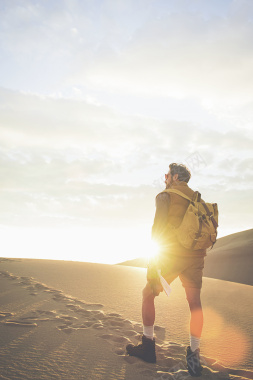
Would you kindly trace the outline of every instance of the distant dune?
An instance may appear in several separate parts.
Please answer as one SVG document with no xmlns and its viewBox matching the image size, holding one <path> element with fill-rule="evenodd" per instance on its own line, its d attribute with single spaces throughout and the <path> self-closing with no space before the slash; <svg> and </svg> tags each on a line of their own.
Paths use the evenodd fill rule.
<svg viewBox="0 0 253 380">
<path fill-rule="evenodd" d="M 253 278 L 252 274 L 253 262 L 253 229 L 248 230 L 232 234 L 218 239 L 213 249 L 209 250 L 205 262 L 204 276 L 206 277 L 229 281 L 240 283 L 248 285 L 253 285 Z M 119 265 L 124 265 L 138 267 L 146 267 L 148 261 L 144 258 L 137 258 L 137 259 L 126 261 Z"/>
</svg>

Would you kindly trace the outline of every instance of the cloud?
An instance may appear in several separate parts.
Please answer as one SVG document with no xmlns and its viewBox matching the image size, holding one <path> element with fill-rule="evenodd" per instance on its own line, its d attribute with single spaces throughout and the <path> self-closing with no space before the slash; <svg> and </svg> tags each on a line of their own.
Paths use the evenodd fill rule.
<svg viewBox="0 0 253 380">
<path fill-rule="evenodd" d="M 21 2 L 14 0 L 10 6 L 8 1 L 1 1 L 0 51 L 1 55 L 0 122 L 1 139 L 0 154 L 0 178 L 2 185 L 0 203 L 2 224 L 71 224 L 108 223 L 108 218 L 116 225 L 120 220 L 128 223 L 151 222 L 154 210 L 154 197 L 163 187 L 163 173 L 167 171 L 169 163 L 177 161 L 189 164 L 192 171 L 192 187 L 201 189 L 206 199 L 220 202 L 224 226 L 233 222 L 227 217 L 235 207 L 238 224 L 249 223 L 247 204 L 251 204 L 252 174 L 252 127 L 253 81 L 251 73 L 253 53 L 252 44 L 253 25 L 251 17 L 253 6 L 252 1 L 203 1 L 189 2 L 185 0 L 165 2 L 161 0 L 116 1 L 112 0 L 94 1 L 35 2 L 28 0 Z M 200 166 L 196 157 L 200 157 L 204 160 Z M 243 215 L 239 204 L 243 204 Z"/>
<path fill-rule="evenodd" d="M 135 116 L 126 116 L 112 111 L 107 107 L 91 105 L 85 102 L 23 94 L 1 89 L 0 94 L 1 101 L 0 126 L 2 139 L 0 150 L 0 179 L 2 184 L 0 202 L 2 224 L 26 225 L 91 225 L 96 224 L 107 225 L 152 223 L 154 211 L 154 196 L 164 188 L 164 175 L 170 162 L 182 162 L 189 166 L 193 174 L 191 182 L 192 187 L 200 189 L 205 199 L 222 203 L 224 216 L 231 212 L 230 196 L 222 197 L 224 192 L 230 192 L 240 199 L 243 190 L 244 204 L 251 203 L 252 175 L 252 140 L 238 130 L 227 132 L 217 131 L 190 123 L 171 120 L 164 121 Z M 239 218 L 249 220 L 246 207 Z M 238 202 L 234 211 L 240 215 L 241 208 Z M 198 165 L 196 154 L 203 160 L 202 165 Z"/>
<path fill-rule="evenodd" d="M 98 90 L 122 94 L 126 93 L 152 97 L 169 96 L 176 98 L 195 97 L 212 106 L 243 105 L 252 102 L 253 82 L 251 71 L 253 55 L 252 43 L 253 27 L 250 17 L 253 6 L 251 1 L 228 1 L 221 4 L 216 2 L 212 7 L 208 1 L 198 2 L 194 5 L 186 1 L 170 2 L 157 1 L 119 2 L 115 1 L 93 2 L 80 1 L 49 4 L 26 1 L 21 4 L 15 1 L 11 8 L 7 4 L 2 10 L 2 25 L 0 32 L 3 68 L 2 82 L 6 87 L 21 88 L 35 92 L 36 89 L 45 93 L 66 91 L 83 86 L 87 91 Z"/>
<path fill-rule="evenodd" d="M 189 96 L 204 99 L 208 99 L 215 103 L 219 99 L 226 103 L 244 103 L 252 100 L 252 91 L 253 83 L 250 76 L 253 55 L 252 42 L 253 27 L 247 16 L 243 19 L 237 20 L 234 16 L 230 18 L 211 18 L 207 20 L 199 14 L 181 13 L 167 14 L 156 20 L 150 20 L 140 28 L 126 45 L 117 53 L 106 56 L 98 51 L 94 61 L 94 65 L 83 75 L 83 80 L 89 81 L 96 85 L 112 88 L 116 91 L 141 92 L 141 94 L 173 96 L 181 98 Z M 82 72 L 77 75 L 82 77 Z"/>
</svg>

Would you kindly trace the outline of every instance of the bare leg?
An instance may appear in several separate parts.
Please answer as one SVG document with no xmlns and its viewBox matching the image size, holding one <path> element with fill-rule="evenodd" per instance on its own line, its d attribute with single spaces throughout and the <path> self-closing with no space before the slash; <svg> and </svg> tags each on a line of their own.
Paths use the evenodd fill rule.
<svg viewBox="0 0 253 380">
<path fill-rule="evenodd" d="M 130 356 L 134 356 L 139 358 L 147 362 L 152 363 L 156 363 L 155 340 L 153 337 L 154 330 L 155 312 L 154 299 L 155 297 L 148 282 L 143 291 L 142 315 L 143 321 L 143 328 L 142 343 L 135 345 L 129 343 L 126 347 L 127 352 Z"/>
<path fill-rule="evenodd" d="M 142 305 L 142 315 L 143 325 L 146 326 L 153 326 L 155 321 L 155 310 L 154 299 L 155 297 L 149 284 L 148 282 L 142 292 L 143 296 Z"/>
<path fill-rule="evenodd" d="M 201 336 L 203 325 L 203 314 L 200 296 L 201 289 L 193 288 L 185 288 L 186 295 L 190 310 L 191 314 L 190 323 L 190 334 L 195 337 L 200 338 Z"/>
</svg>

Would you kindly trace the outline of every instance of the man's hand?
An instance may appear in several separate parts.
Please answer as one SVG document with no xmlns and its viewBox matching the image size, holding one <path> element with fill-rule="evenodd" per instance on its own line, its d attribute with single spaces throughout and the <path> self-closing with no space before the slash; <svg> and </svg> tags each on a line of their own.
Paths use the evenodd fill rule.
<svg viewBox="0 0 253 380">
<path fill-rule="evenodd" d="M 158 296 L 163 290 L 163 288 L 161 284 L 159 277 L 158 279 L 148 280 L 148 282 L 152 290 L 154 296 Z"/>
</svg>

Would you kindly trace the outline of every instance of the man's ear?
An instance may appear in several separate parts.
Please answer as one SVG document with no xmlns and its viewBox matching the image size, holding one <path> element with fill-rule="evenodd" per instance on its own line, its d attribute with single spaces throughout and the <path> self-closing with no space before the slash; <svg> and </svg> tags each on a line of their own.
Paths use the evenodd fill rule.
<svg viewBox="0 0 253 380">
<path fill-rule="evenodd" d="M 175 174 L 173 177 L 173 181 L 179 180 L 178 179 L 178 174 Z"/>
</svg>

